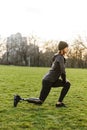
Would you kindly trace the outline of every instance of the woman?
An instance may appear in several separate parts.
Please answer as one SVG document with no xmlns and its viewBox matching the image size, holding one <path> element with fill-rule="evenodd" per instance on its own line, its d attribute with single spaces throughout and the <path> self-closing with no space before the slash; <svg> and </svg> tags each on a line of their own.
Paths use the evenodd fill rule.
<svg viewBox="0 0 87 130">
<path fill-rule="evenodd" d="M 63 100 L 67 93 L 70 87 L 70 82 L 66 80 L 65 64 L 65 60 L 64 56 L 68 51 L 68 44 L 64 41 L 60 41 L 58 46 L 58 50 L 59 50 L 57 54 L 55 56 L 54 54 L 52 66 L 48 73 L 43 77 L 42 82 L 42 87 L 39 98 L 34 98 L 24 99 L 20 98 L 19 94 L 18 96 L 17 94 L 14 98 L 14 106 L 16 107 L 19 101 L 22 100 L 28 101 L 29 103 L 42 104 L 46 99 L 52 87 L 62 87 L 62 89 L 60 95 L 56 104 L 56 107 L 65 107 L 65 103 L 64 105 Z"/>
</svg>

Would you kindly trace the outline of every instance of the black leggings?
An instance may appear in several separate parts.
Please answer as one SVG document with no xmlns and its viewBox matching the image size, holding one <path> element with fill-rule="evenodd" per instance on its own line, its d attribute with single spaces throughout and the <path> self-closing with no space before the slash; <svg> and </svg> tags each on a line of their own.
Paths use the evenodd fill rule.
<svg viewBox="0 0 87 130">
<path fill-rule="evenodd" d="M 62 102 L 68 91 L 70 87 L 70 83 L 68 81 L 65 83 L 63 83 L 61 79 L 59 79 L 55 82 L 50 82 L 46 80 L 43 79 L 42 82 L 42 88 L 40 94 L 39 99 L 44 102 L 50 91 L 52 87 L 63 87 L 60 94 L 58 101 L 61 102 Z"/>
</svg>

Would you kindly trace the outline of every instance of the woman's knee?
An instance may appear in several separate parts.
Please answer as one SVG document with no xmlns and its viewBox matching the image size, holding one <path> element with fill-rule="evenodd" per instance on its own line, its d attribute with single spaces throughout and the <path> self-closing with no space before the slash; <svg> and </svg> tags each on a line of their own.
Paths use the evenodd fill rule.
<svg viewBox="0 0 87 130">
<path fill-rule="evenodd" d="M 71 84 L 68 80 L 65 85 L 66 87 L 70 88 Z"/>
</svg>

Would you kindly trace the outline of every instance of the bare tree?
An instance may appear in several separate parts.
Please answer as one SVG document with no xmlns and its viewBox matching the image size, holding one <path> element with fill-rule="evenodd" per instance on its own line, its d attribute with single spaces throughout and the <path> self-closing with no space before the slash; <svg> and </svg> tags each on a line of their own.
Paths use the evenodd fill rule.
<svg viewBox="0 0 87 130">
<path fill-rule="evenodd" d="M 79 38 L 74 40 L 76 41 L 74 41 L 71 49 L 69 53 L 68 54 L 68 66 L 70 61 L 71 67 L 75 67 L 79 68 L 77 67 L 82 68 L 84 67 L 84 64 L 83 59 L 86 47 L 84 44 L 84 41 L 82 41 L 81 37 L 77 37 Z"/>
</svg>

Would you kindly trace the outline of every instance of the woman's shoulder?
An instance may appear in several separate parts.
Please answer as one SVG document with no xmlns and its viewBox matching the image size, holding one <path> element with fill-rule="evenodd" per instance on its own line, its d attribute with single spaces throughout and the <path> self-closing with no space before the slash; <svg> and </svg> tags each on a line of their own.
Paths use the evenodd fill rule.
<svg viewBox="0 0 87 130">
<path fill-rule="evenodd" d="M 52 58 L 53 63 L 58 55 L 58 53 L 55 53 Z"/>
<path fill-rule="evenodd" d="M 59 54 L 56 56 L 56 60 L 60 62 L 61 61 L 65 60 L 64 59 L 63 55 Z"/>
<path fill-rule="evenodd" d="M 53 61 L 55 61 L 55 60 L 60 62 L 61 60 L 65 60 L 64 59 L 63 55 L 59 54 L 60 53 L 55 53 L 53 57 Z"/>
</svg>

